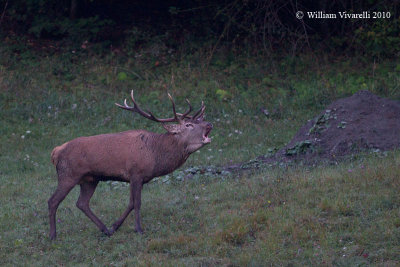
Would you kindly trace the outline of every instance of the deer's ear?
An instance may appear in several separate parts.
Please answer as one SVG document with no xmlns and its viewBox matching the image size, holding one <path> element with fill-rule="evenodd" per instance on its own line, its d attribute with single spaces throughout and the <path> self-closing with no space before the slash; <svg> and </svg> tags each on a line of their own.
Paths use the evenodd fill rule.
<svg viewBox="0 0 400 267">
<path fill-rule="evenodd" d="M 162 125 L 169 133 L 176 134 L 181 132 L 181 125 L 179 124 L 162 124 Z"/>
</svg>

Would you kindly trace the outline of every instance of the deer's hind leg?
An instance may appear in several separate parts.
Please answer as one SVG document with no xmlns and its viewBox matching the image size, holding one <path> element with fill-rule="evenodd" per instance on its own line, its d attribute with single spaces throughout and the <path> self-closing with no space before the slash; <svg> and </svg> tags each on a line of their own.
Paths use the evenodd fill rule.
<svg viewBox="0 0 400 267">
<path fill-rule="evenodd" d="M 91 179 L 87 179 L 81 184 L 80 185 L 80 195 L 76 204 L 77 207 L 84 212 L 84 214 L 92 220 L 100 230 L 108 236 L 112 235 L 104 224 L 92 211 L 89 206 L 90 200 L 93 195 L 96 188 L 99 182 L 95 180 L 87 181 Z"/>
<path fill-rule="evenodd" d="M 56 190 L 53 194 L 48 201 L 49 216 L 50 224 L 50 239 L 53 240 L 56 238 L 56 214 L 59 204 L 64 200 L 67 195 L 76 184 L 72 182 L 60 179 L 59 180 L 58 185 Z"/>
</svg>

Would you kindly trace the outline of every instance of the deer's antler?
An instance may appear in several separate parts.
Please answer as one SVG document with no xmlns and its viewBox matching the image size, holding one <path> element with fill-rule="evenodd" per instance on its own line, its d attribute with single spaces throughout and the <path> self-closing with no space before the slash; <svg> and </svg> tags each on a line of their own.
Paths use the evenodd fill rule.
<svg viewBox="0 0 400 267">
<path fill-rule="evenodd" d="M 179 122 L 185 118 L 189 118 L 191 119 L 196 117 L 200 113 L 204 113 L 204 104 L 202 101 L 202 107 L 193 117 L 187 115 L 192 111 L 192 107 L 188 99 L 185 100 L 188 104 L 189 108 L 186 112 L 182 114 L 180 113 L 176 113 L 175 104 L 171 95 L 168 92 L 168 96 L 172 104 L 173 114 L 174 112 L 174 117 L 161 119 L 156 117 L 149 111 L 146 112 L 142 110 L 136 102 L 133 95 L 133 89 L 131 92 L 131 99 L 133 103 L 133 106 L 128 106 L 126 98 L 124 101 L 124 105 L 121 105 L 117 103 L 115 103 L 117 106 L 123 109 L 138 113 L 142 116 L 146 118 L 154 121 L 163 123 L 170 122 Z"/>
</svg>

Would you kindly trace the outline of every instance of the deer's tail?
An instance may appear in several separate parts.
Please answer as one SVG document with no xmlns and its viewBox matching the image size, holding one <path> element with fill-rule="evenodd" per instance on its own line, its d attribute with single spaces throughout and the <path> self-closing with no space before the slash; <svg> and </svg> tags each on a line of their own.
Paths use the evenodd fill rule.
<svg viewBox="0 0 400 267">
<path fill-rule="evenodd" d="M 52 163 L 56 166 L 58 162 L 59 153 L 64 149 L 67 143 L 65 143 L 61 145 L 54 148 L 51 153 L 51 159 Z"/>
</svg>

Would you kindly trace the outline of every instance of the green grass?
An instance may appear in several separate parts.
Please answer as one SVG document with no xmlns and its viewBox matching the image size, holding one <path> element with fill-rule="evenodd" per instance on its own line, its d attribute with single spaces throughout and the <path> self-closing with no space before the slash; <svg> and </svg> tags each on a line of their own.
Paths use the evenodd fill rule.
<svg viewBox="0 0 400 267">
<path fill-rule="evenodd" d="M 3 56 L 0 61 L 0 266 L 39 265 L 102 265 L 111 266 L 134 265 L 281 265 L 335 265 L 350 266 L 376 264 L 392 266 L 400 264 L 400 170 L 399 151 L 383 155 L 369 155 L 335 166 L 323 166 L 311 169 L 304 167 L 277 167 L 227 176 L 197 175 L 192 179 L 182 181 L 173 174 L 169 180 L 158 179 L 144 187 L 142 199 L 142 223 L 145 233 L 142 237 L 134 233 L 132 214 L 114 236 L 106 239 L 75 205 L 79 189 L 73 189 L 58 210 L 58 239 L 54 243 L 48 240 L 47 200 L 56 188 L 55 168 L 50 164 L 50 153 L 53 147 L 78 136 L 121 131 L 134 128 L 162 132 L 161 126 L 116 108 L 114 103 L 123 101 L 133 88 L 138 102 L 158 114 L 168 116 L 172 113 L 166 92 L 173 94 L 180 109 L 184 109 L 184 99 L 188 97 L 196 108 L 205 100 L 207 119 L 214 124 L 212 143 L 190 157 L 183 168 L 194 166 L 225 165 L 249 160 L 287 143 L 301 125 L 334 99 L 351 94 L 360 89 L 368 89 L 382 96 L 400 99 L 398 63 L 380 62 L 372 72 L 372 62 L 355 63 L 349 60 L 314 64 L 313 58 L 303 57 L 297 60 L 283 59 L 277 61 L 238 57 L 233 61 L 226 60 L 222 54 L 205 69 L 199 54 L 172 60 L 156 68 L 151 58 L 130 59 L 107 56 L 103 58 L 81 54 L 57 54 L 47 57 L 31 53 L 15 56 L 2 46 Z M 118 183 L 100 183 L 91 203 L 94 211 L 110 226 L 128 204 L 128 188 Z M 261 111 L 264 107 L 272 114 L 267 118 Z"/>
<path fill-rule="evenodd" d="M 144 187 L 142 199 L 142 220 L 145 233 L 142 237 L 133 232 L 133 216 L 129 217 L 120 230 L 111 238 L 104 237 L 82 212 L 75 207 L 79 189 L 74 189 L 60 207 L 58 213 L 58 238 L 54 243 L 48 240 L 47 199 L 54 189 L 55 183 L 51 170 L 42 174 L 24 173 L 4 176 L 0 189 L 2 210 L 0 220 L 1 229 L 0 242 L 1 266 L 29 265 L 78 264 L 124 265 L 128 264 L 185 265 L 289 265 L 336 265 L 351 266 L 367 264 L 396 265 L 400 263 L 400 191 L 400 153 L 391 153 L 385 158 L 372 157 L 334 167 L 327 166 L 308 170 L 304 168 L 276 169 L 264 170 L 256 173 L 224 177 L 206 177 L 167 184 L 156 182 Z M 102 182 L 93 198 L 92 207 L 109 226 L 122 212 L 128 203 L 128 187 L 115 187 Z"/>
</svg>

